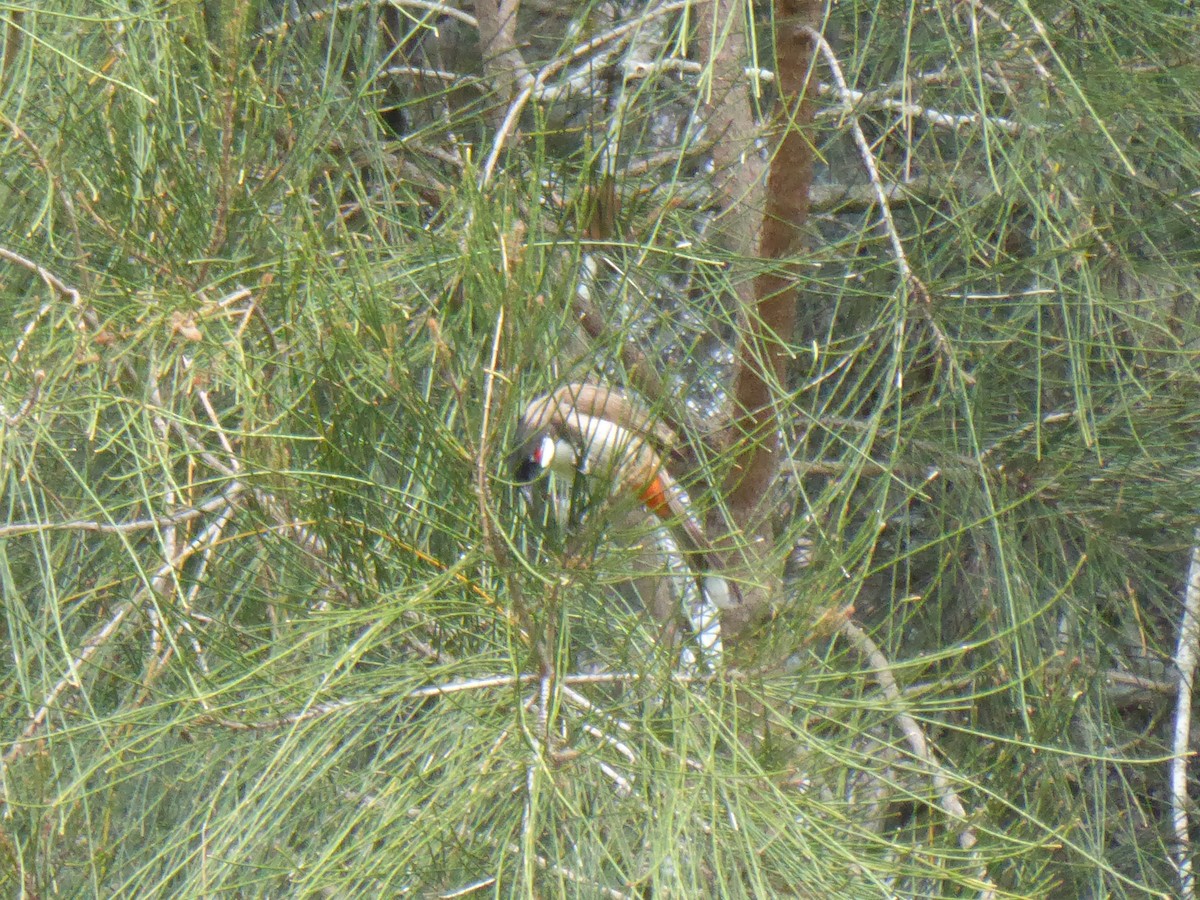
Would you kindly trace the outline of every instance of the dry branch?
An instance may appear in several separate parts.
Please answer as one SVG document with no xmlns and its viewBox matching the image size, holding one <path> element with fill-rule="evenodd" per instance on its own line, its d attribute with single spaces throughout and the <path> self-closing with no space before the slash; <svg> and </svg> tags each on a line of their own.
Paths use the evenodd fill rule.
<svg viewBox="0 0 1200 900">
<path fill-rule="evenodd" d="M 934 342 L 950 369 L 963 384 L 973 385 L 976 380 L 959 365 L 953 346 L 933 315 L 932 298 L 926 286 L 916 275 L 910 263 L 891 210 L 891 206 L 870 145 L 847 97 L 850 92 L 837 56 L 823 36 L 810 28 L 809 33 L 820 50 L 835 79 L 856 145 L 879 204 L 883 225 L 891 243 L 893 258 L 901 276 L 901 290 L 916 297 L 919 310 L 934 337 Z"/>
<path fill-rule="evenodd" d="M 889 662 L 880 649 L 866 632 L 847 617 L 840 622 L 839 630 L 871 666 L 873 674 L 884 695 L 895 709 L 894 717 L 914 755 L 927 767 L 938 793 L 942 807 L 962 828 L 959 834 L 959 845 L 968 851 L 977 841 L 974 831 L 967 823 L 966 810 L 950 783 L 946 773 L 934 757 L 921 727 L 911 715 L 901 710 L 903 699 Z"/>
<path fill-rule="evenodd" d="M 479 28 L 476 18 L 452 5 L 422 0 L 360 0 L 347 0 L 327 7 L 310 11 L 288 19 L 278 25 L 264 29 L 257 34 L 258 40 L 282 36 L 300 25 L 311 24 L 327 19 L 333 18 L 342 13 L 374 6 L 388 6 L 400 9 L 408 8 L 425 11 L 431 14 L 455 19 L 472 28 Z"/>
<path fill-rule="evenodd" d="M 559 93 L 547 87 L 547 81 L 572 62 L 585 57 L 608 44 L 623 41 L 654 19 L 688 8 L 692 0 L 672 0 L 649 10 L 631 21 L 626 21 L 574 47 L 569 53 L 560 55 L 543 66 L 534 77 L 527 74 L 520 81 L 520 91 L 513 100 L 493 139 L 493 145 L 480 173 L 479 184 L 483 186 L 488 184 L 513 128 L 532 97 L 542 101 L 553 99 Z M 589 60 L 580 76 L 589 80 L 593 78 L 598 60 Z M 568 82 L 568 86 L 575 83 L 572 77 Z"/>
<path fill-rule="evenodd" d="M 63 522 L 22 522 L 0 525 L 0 539 L 27 534 L 51 531 L 77 531 L 104 534 L 126 534 L 153 529 L 164 529 L 188 522 L 231 504 L 246 489 L 242 483 L 236 481 L 228 484 L 221 493 L 198 505 L 177 510 L 167 514 L 122 522 L 77 519 Z"/>
<path fill-rule="evenodd" d="M 516 86 L 524 84 L 528 78 L 527 65 L 516 45 L 516 31 L 520 0 L 475 0 L 474 4 L 485 76 L 490 83 L 496 97 L 503 103 L 510 103 Z"/>
<path fill-rule="evenodd" d="M 20 254 L 0 246 L 0 257 L 38 275 L 49 287 L 76 305 L 80 303 L 80 291 L 68 285 L 52 272 Z"/>
<path fill-rule="evenodd" d="M 79 672 L 108 642 L 118 631 L 124 621 L 154 594 L 162 595 L 168 588 L 168 583 L 189 559 L 210 547 L 220 538 L 231 507 L 227 507 L 218 519 L 162 564 L 144 586 L 129 599 L 119 604 L 107 622 L 87 639 L 77 654 L 68 662 L 67 671 L 48 692 L 20 736 L 0 760 L 0 770 L 27 752 L 56 702 L 68 688 L 82 688 Z"/>
<path fill-rule="evenodd" d="M 1195 674 L 1200 655 L 1200 529 L 1196 532 L 1186 584 L 1183 615 L 1179 628 L 1177 648 L 1174 661 L 1179 677 L 1170 768 L 1171 820 L 1175 843 L 1172 853 L 1182 897 L 1194 897 L 1196 893 L 1189 825 L 1188 763 L 1193 754 L 1191 747 L 1191 715 Z"/>
</svg>

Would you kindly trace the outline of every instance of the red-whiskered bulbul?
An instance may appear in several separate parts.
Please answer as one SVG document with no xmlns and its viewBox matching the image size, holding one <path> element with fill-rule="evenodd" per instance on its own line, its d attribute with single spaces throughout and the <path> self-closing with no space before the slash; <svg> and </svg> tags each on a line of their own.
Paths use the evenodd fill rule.
<svg viewBox="0 0 1200 900">
<path fill-rule="evenodd" d="M 700 523 L 687 505 L 686 495 L 666 470 L 653 442 L 668 448 L 676 439 L 669 429 L 654 421 L 650 413 L 623 393 L 603 385 L 573 382 L 530 402 L 524 410 L 517 434 L 517 447 L 508 458 L 515 480 L 525 484 L 549 471 L 571 483 L 576 475 L 609 477 L 615 496 L 637 498 L 667 525 L 680 542 L 686 558 L 692 561 L 702 579 L 704 592 L 717 607 L 726 608 L 742 602 L 736 587 L 717 574 L 720 568 Z"/>
</svg>

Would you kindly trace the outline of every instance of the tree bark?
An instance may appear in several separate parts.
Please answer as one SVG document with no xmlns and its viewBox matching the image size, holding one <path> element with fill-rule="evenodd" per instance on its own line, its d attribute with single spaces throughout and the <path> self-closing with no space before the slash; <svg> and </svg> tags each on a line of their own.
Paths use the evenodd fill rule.
<svg viewBox="0 0 1200 900">
<path fill-rule="evenodd" d="M 726 204 L 722 225 L 727 247 L 735 254 L 764 261 L 764 272 L 739 286 L 743 326 L 735 378 L 732 435 L 740 448 L 724 488 L 728 509 L 745 542 L 738 568 L 756 577 L 747 579 L 746 603 L 727 617 L 724 630 L 733 637 L 763 610 L 778 590 L 778 579 L 763 579 L 764 563 L 773 548 L 773 531 L 769 516 L 771 490 L 779 471 L 780 394 L 786 389 L 789 346 L 795 330 L 797 266 L 789 261 L 799 249 L 808 212 L 808 194 L 813 175 L 812 110 L 808 81 L 813 48 L 806 29 L 815 26 L 820 6 L 815 0 L 775 0 L 776 79 L 780 95 L 771 130 L 779 141 L 767 167 L 751 143 L 756 134 L 745 78 L 744 7 L 732 0 L 714 0 L 713 15 L 701 21 L 699 31 L 712 60 L 711 102 L 705 107 L 716 139 L 714 158 Z"/>
<path fill-rule="evenodd" d="M 521 0 L 475 0 L 474 7 L 479 30 L 479 41 L 484 73 L 495 92 L 498 106 L 495 115 L 503 117 L 504 111 L 513 100 L 517 85 L 526 73 L 526 63 L 516 43 L 517 18 Z"/>
</svg>

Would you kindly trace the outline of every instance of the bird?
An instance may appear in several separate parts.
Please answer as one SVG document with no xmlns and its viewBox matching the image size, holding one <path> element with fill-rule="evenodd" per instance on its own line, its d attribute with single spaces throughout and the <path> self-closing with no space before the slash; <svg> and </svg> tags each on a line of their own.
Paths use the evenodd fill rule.
<svg viewBox="0 0 1200 900">
<path fill-rule="evenodd" d="M 514 451 L 509 454 L 509 467 L 516 482 L 529 485 L 548 472 L 572 484 L 577 476 L 607 478 L 615 498 L 635 498 L 670 528 L 686 558 L 695 570 L 705 595 L 717 608 L 729 608 L 742 602 L 737 586 L 716 574 L 720 569 L 719 558 L 690 506 L 686 493 L 669 474 L 655 445 L 668 449 L 678 442 L 673 432 L 628 394 L 604 384 L 576 381 L 528 402 L 523 411 L 517 431 Z"/>
</svg>

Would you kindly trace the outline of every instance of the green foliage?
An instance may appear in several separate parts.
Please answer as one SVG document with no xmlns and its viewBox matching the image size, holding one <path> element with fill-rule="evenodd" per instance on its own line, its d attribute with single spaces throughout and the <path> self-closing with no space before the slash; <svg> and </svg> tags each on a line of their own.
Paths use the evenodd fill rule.
<svg viewBox="0 0 1200 900">
<path fill-rule="evenodd" d="M 1168 692 L 1124 690 L 1134 680 L 1167 689 L 1187 556 L 1198 521 L 1197 101 L 1195 14 L 1180 4 L 836 4 L 824 27 L 860 105 L 906 256 L 928 296 L 904 281 L 836 96 L 818 116 L 819 160 L 791 383 L 775 385 L 787 416 L 776 559 L 805 537 L 813 550 L 764 625 L 712 674 L 685 672 L 626 584 L 658 566 L 628 548 L 650 536 L 593 514 L 576 533 L 533 521 L 500 462 L 522 402 L 567 378 L 599 374 L 625 382 L 631 344 L 656 363 L 666 388 L 651 403 L 683 419 L 689 399 L 705 413 L 682 438 L 697 464 L 696 498 L 716 506 L 728 458 L 708 451 L 746 320 L 733 298 L 761 264 L 729 256 L 712 232 L 697 73 L 661 65 L 612 102 L 625 45 L 601 43 L 587 90 L 532 99 L 486 177 L 507 102 L 483 83 L 474 32 L 464 18 L 355 2 L 285 14 L 273 3 L 55 3 L 4 6 L 2 236 L 0 420 L 0 889 L 8 896 L 431 896 L 478 886 L 478 896 L 978 896 L 1169 896 L 1164 759 L 1170 754 Z M 521 14 L 533 74 L 617 26 L 599 4 Z M 898 723 L 906 712 L 927 736 L 971 818 L 958 823 Z M 600 246 L 579 238 L 605 171 L 617 173 L 619 239 Z M 902 700 L 881 693 L 874 664 L 835 628 L 850 605 L 890 662 Z M 603 258 L 593 288 L 609 330 L 583 341 L 574 304 L 585 249 Z M 652 63 L 689 44 L 689 19 L 674 13 L 642 23 Z M 587 68 L 581 53 L 545 81 L 551 89 Z M 769 67 L 770 23 L 764 12 L 757 31 L 761 65 Z"/>
</svg>

